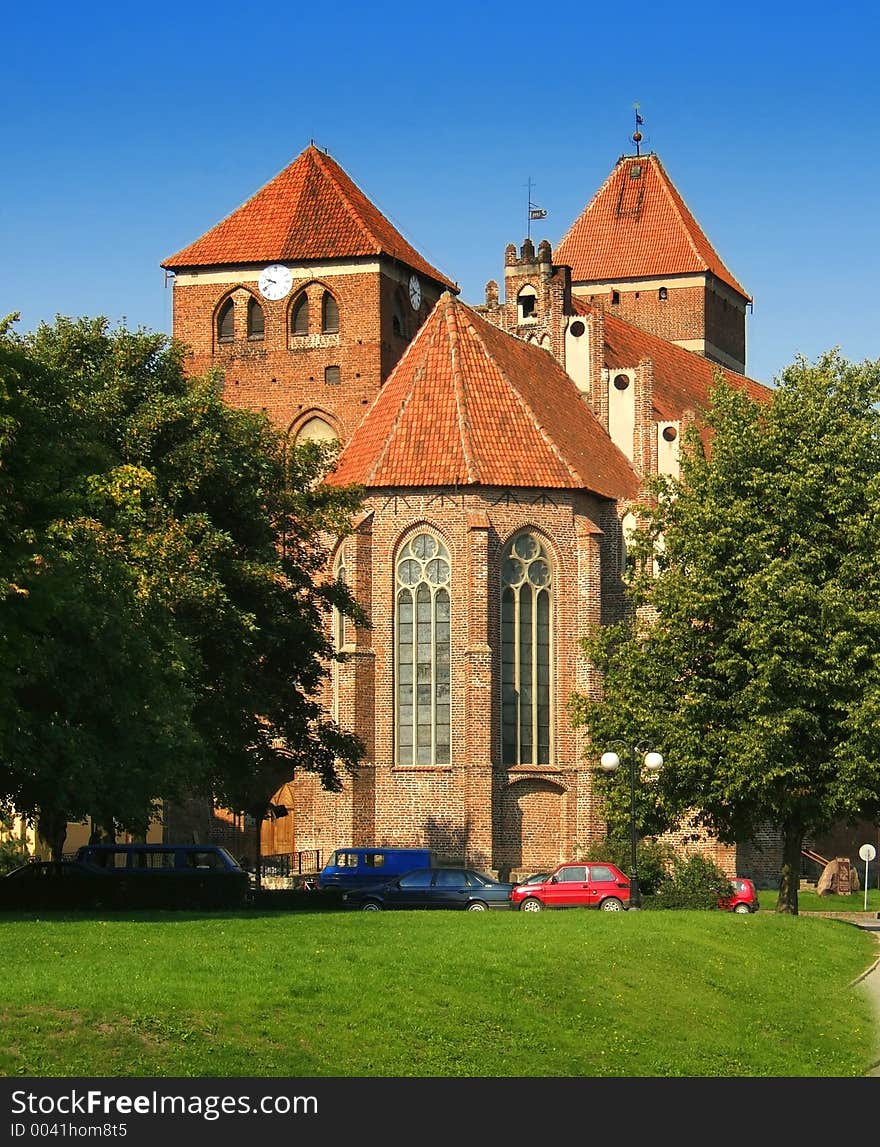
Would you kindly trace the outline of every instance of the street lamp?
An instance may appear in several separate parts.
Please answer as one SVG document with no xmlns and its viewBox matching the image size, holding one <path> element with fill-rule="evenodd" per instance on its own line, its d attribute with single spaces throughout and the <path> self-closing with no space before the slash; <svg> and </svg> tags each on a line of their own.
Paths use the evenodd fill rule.
<svg viewBox="0 0 880 1147">
<path fill-rule="evenodd" d="M 663 765 L 663 756 L 657 751 L 647 751 L 644 745 L 630 746 L 622 742 L 612 742 L 620 745 L 629 761 L 630 797 L 630 829 L 631 845 L 630 908 L 641 909 L 641 898 L 638 883 L 637 844 L 637 830 L 635 805 L 636 763 L 640 754 L 644 754 L 642 761 L 650 776 L 656 776 Z M 605 773 L 614 774 L 621 764 L 621 757 L 615 751 L 606 751 L 601 755 L 600 766 Z"/>
</svg>

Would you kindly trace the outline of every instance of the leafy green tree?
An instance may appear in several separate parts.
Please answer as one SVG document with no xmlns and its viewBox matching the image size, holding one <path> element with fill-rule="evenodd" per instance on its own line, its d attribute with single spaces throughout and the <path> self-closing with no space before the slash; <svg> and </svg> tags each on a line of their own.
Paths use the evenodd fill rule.
<svg viewBox="0 0 880 1147">
<path fill-rule="evenodd" d="M 647 896 L 654 894 L 666 878 L 675 858 L 671 846 L 659 841 L 641 840 L 637 846 L 638 882 L 640 893 Z M 607 862 L 613 863 L 625 873 L 629 874 L 631 867 L 631 842 L 629 836 L 615 838 L 609 836 L 602 840 L 594 842 L 584 851 L 583 858 L 588 861 Z"/>
<path fill-rule="evenodd" d="M 684 437 L 680 481 L 653 482 L 635 549 L 640 570 L 632 585 L 632 613 L 627 623 L 598 632 L 584 645 L 588 659 L 604 674 L 603 698 L 576 697 L 573 713 L 597 747 L 613 738 L 645 741 L 665 754 L 665 765 L 655 785 L 639 787 L 639 823 L 648 835 L 674 824 L 686 809 L 699 809 L 698 822 L 728 842 L 745 841 L 767 824 L 780 832 L 784 843 L 777 910 L 796 914 L 801 852 L 805 838 L 836 821 L 877 816 L 880 797 L 880 363 L 851 364 L 832 351 L 812 365 L 801 358 L 783 372 L 771 402 L 759 403 L 718 379 L 705 420 L 710 450 L 692 426 Z M 620 782 L 607 786 L 613 808 L 625 797 Z"/>
<path fill-rule="evenodd" d="M 297 769 L 317 772 L 326 788 L 340 788 L 341 774 L 357 765 L 363 746 L 324 714 L 317 695 L 333 655 L 325 623 L 330 608 L 360 617 L 349 590 L 326 575 L 326 537 L 344 532 L 360 499 L 357 490 L 335 490 L 320 484 L 328 459 L 318 448 L 291 452 L 262 415 L 233 409 L 222 401 L 214 378 L 186 379 L 179 350 L 162 335 L 109 329 L 105 320 L 59 320 L 31 335 L 16 336 L 7 322 L 0 331 L 0 796 L 37 821 L 58 854 L 66 822 L 91 816 L 104 826 L 143 830 L 159 799 L 200 793 L 236 809 L 265 810 L 272 792 Z"/>
</svg>

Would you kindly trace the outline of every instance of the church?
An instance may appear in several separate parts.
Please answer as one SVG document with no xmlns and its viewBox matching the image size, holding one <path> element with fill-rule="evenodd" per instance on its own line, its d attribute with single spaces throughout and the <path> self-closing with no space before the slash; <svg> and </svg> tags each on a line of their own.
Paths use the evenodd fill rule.
<svg viewBox="0 0 880 1147">
<path fill-rule="evenodd" d="M 451 863 L 463 863 L 509 877 L 554 867 L 605 834 L 602 808 L 592 782 L 598 753 L 570 723 L 569 697 L 598 688 L 578 645 L 590 628 L 619 619 L 623 609 L 630 505 L 647 475 L 677 472 L 681 428 L 704 410 L 716 371 L 759 400 L 772 392 L 745 375 L 748 295 L 714 249 L 655 154 L 643 154 L 623 156 L 556 247 L 528 239 L 503 251 L 503 280 L 489 282 L 479 304 L 464 303 L 455 284 L 419 254 L 330 155 L 312 144 L 240 208 L 161 264 L 173 282 L 173 334 L 187 348 L 186 369 L 194 375 L 217 368 L 228 403 L 264 412 L 294 445 L 308 439 L 337 440 L 341 448 L 330 482 L 364 487 L 362 513 L 332 549 L 333 574 L 348 583 L 372 623 L 364 629 L 339 616 L 330 620 L 341 662 L 333 665 L 324 700 L 336 719 L 363 739 L 367 757 L 341 793 L 325 793 L 312 775 L 295 775 L 274 798 L 283 815 L 262 825 L 262 852 L 297 856 L 312 869 L 344 845 L 427 846 Z M 716 843 L 705 849 L 730 874 L 751 874 L 759 860 Z M 216 818 L 206 829 L 216 840 L 246 827 Z"/>
</svg>

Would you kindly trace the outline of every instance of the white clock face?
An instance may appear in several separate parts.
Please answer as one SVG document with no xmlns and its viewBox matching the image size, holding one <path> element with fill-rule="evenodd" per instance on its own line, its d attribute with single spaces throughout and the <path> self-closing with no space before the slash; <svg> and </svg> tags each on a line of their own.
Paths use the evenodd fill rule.
<svg viewBox="0 0 880 1147">
<path fill-rule="evenodd" d="M 411 304 L 414 310 L 418 310 L 421 302 L 421 288 L 417 276 L 413 274 L 409 280 L 409 296 Z"/>
<path fill-rule="evenodd" d="M 284 298 L 290 291 L 292 284 L 292 274 L 288 268 L 280 264 L 274 264 L 265 268 L 260 275 L 258 282 L 258 288 L 265 299 L 276 300 Z"/>
</svg>

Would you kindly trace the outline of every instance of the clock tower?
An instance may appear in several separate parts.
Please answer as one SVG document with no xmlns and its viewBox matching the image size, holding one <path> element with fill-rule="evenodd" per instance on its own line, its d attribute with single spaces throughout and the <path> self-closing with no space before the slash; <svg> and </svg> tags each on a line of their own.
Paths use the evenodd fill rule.
<svg viewBox="0 0 880 1147">
<path fill-rule="evenodd" d="M 239 208 L 190 245 L 164 261 L 161 266 L 173 275 L 173 334 L 187 349 L 187 370 L 194 375 L 220 368 L 225 399 L 234 405 L 263 411 L 295 441 L 336 438 L 346 443 L 393 368 L 444 290 L 457 291 L 455 285 L 416 251 L 327 153 L 311 145 L 292 163 Z"/>
</svg>

